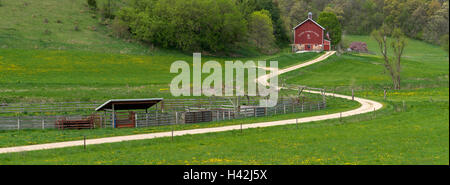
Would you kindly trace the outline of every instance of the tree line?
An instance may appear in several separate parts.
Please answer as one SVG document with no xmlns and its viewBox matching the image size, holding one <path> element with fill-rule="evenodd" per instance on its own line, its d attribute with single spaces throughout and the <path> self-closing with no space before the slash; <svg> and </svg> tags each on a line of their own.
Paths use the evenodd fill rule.
<svg viewBox="0 0 450 185">
<path fill-rule="evenodd" d="M 318 15 L 322 12 L 331 12 L 335 14 L 340 22 L 343 30 L 345 34 L 369 35 L 373 30 L 380 28 L 384 24 L 392 29 L 396 28 L 401 30 L 407 37 L 425 41 L 430 43 L 443 45 L 448 52 L 448 44 L 449 22 L 448 24 L 449 5 L 447 0 L 277 0 L 279 5 L 286 28 L 293 27 L 300 21 L 304 19 L 308 11 L 313 12 L 313 15 Z"/>
<path fill-rule="evenodd" d="M 341 34 L 351 34 L 368 35 L 374 30 L 384 25 L 400 30 L 408 37 L 442 45 L 448 52 L 448 1 L 444 0 L 182 0 L 122 0 L 121 7 L 115 8 L 112 27 L 118 36 L 125 37 L 131 37 L 163 47 L 176 48 L 187 51 L 202 50 L 216 52 L 227 50 L 231 48 L 248 47 L 257 47 L 261 52 L 268 53 L 276 52 L 278 48 L 292 42 L 292 28 L 307 18 L 308 11 L 313 13 L 313 18 L 321 24 L 325 24 L 333 42 L 339 42 Z M 339 23 L 332 22 L 335 18 Z"/>
</svg>

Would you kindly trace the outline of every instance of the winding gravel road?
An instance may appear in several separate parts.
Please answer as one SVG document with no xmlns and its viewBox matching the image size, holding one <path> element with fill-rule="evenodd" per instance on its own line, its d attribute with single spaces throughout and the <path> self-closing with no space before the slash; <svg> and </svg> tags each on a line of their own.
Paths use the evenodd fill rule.
<svg viewBox="0 0 450 185">
<path fill-rule="evenodd" d="M 295 124 L 297 120 L 299 124 L 302 123 L 332 119 L 366 113 L 380 109 L 383 105 L 378 102 L 366 99 L 356 97 L 353 99 L 361 104 L 359 108 L 345 112 L 316 116 L 294 119 L 246 124 L 242 124 L 242 129 L 276 126 L 282 125 Z M 21 152 L 39 150 L 60 148 L 67 147 L 80 146 L 84 145 L 84 140 L 78 140 L 76 141 L 72 141 L 53 143 L 22 146 L 2 148 L 0 148 L 0 153 L 4 153 Z M 171 137 L 173 132 L 161 132 L 159 133 L 154 133 L 134 135 L 110 137 L 86 140 L 86 145 L 101 144 L 136 140 L 140 140 L 164 137 Z M 237 130 L 241 129 L 241 125 L 231 125 L 233 126 L 228 126 L 209 128 L 194 129 L 188 130 L 174 131 L 172 136 L 180 136 L 190 134 L 199 134 Z M 280 70 L 275 75 L 279 75 L 294 70 L 319 62 L 324 60 L 335 53 L 334 51 L 330 51 L 319 57 L 313 60 L 297 65 Z M 352 100 L 351 96 L 328 93 L 324 94 L 328 96 L 332 96 Z M 271 77 L 270 74 L 259 78 L 260 83 L 267 84 L 267 79 Z M 322 92 L 305 90 L 305 92 L 320 94 Z"/>
</svg>

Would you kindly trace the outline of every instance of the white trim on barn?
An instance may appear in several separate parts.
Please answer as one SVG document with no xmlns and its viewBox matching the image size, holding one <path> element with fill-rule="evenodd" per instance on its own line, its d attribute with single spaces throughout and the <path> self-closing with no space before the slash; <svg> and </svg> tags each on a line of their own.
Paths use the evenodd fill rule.
<svg viewBox="0 0 450 185">
<path fill-rule="evenodd" d="M 305 23 L 306 21 L 310 20 L 321 28 L 323 29 L 321 30 L 325 30 L 326 29 L 312 19 L 310 18 L 309 18 L 307 19 L 293 28 L 294 31 L 297 27 L 298 27 Z"/>
</svg>

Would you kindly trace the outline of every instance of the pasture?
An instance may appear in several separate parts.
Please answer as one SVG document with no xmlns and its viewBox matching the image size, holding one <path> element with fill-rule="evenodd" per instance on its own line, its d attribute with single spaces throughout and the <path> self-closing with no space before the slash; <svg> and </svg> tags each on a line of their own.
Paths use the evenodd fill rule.
<svg viewBox="0 0 450 185">
<path fill-rule="evenodd" d="M 87 151 L 80 147 L 75 147 L 19 153 L 0 154 L 0 164 L 442 164 L 449 165 L 449 55 L 439 47 L 409 38 L 403 59 L 402 90 L 391 90 L 392 83 L 382 64 L 376 42 L 368 36 L 344 35 L 344 41 L 364 41 L 372 54 L 346 54 L 333 56 L 322 62 L 281 75 L 280 79 L 289 84 L 324 88 L 329 92 L 351 95 L 351 90 L 355 89 L 355 96 L 375 100 L 384 104 L 384 108 L 376 112 L 345 118 L 296 125 L 290 125 L 235 131 L 175 137 L 173 141 L 169 138 L 164 138 L 87 146 Z M 168 84 L 175 75 L 169 73 L 170 64 L 178 59 L 192 63 L 192 54 L 153 47 L 149 44 L 115 38 L 106 25 L 79 0 L 47 1 L 29 0 L 27 1 L 2 1 L 0 12 L 0 103 L 19 102 L 101 101 L 120 98 L 171 97 Z M 358 107 L 358 103 L 329 97 L 327 109 L 315 112 L 293 114 L 198 124 L 154 127 L 134 129 L 106 129 L 61 131 L 57 130 L 36 130 L 0 131 L 0 147 L 16 146 L 81 139 L 85 136 L 92 138 L 178 130 L 270 121 L 340 112 Z M 287 46 L 275 55 L 261 55 L 248 48 L 240 51 L 234 57 L 220 56 L 204 53 L 202 61 L 215 60 L 222 64 L 228 60 L 267 60 L 277 60 L 281 68 L 304 62 L 317 57 L 319 53 L 292 54 Z M 387 99 L 383 99 L 383 89 L 387 89 Z"/>
<path fill-rule="evenodd" d="M 85 152 L 82 147 L 76 147 L 0 155 L 1 164 L 195 164 L 445 164 L 449 163 L 448 88 L 448 74 L 444 73 L 448 66 L 448 61 L 444 60 L 427 62 L 417 58 L 406 60 L 405 68 L 404 88 L 398 91 L 388 90 L 387 100 L 383 100 L 383 88 L 389 85 L 389 79 L 372 79 L 376 76 L 385 78 L 379 65 L 379 58 L 375 56 L 359 55 L 343 55 L 334 57 L 303 69 L 285 74 L 288 82 L 311 85 L 335 89 L 336 93 L 351 94 L 351 88 L 356 89 L 355 96 L 381 101 L 385 106 L 382 110 L 353 117 L 302 124 L 298 128 L 294 125 L 245 130 L 242 134 L 238 131 L 175 137 L 173 142 L 170 138 L 126 142 L 88 146 Z M 348 80 L 351 74 L 358 75 L 357 80 Z M 333 87 L 333 82 L 341 82 Z M 335 70 L 338 66 L 343 70 Z M 76 133 L 74 138 L 80 137 Z M 330 75 L 319 75 L 323 73 Z"/>
</svg>

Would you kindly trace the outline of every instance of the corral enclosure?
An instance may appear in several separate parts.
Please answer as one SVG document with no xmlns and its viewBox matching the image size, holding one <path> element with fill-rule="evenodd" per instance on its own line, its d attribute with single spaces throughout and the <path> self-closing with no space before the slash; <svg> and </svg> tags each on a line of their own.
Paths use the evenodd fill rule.
<svg viewBox="0 0 450 185">
<path fill-rule="evenodd" d="M 326 100 L 323 95 L 319 95 L 304 93 L 300 96 L 279 97 L 278 104 L 274 107 L 260 107 L 259 104 L 260 97 L 215 97 L 192 99 L 165 99 L 156 104 L 148 109 L 115 111 L 115 123 L 113 120 L 113 115 L 111 110 L 101 111 L 95 111 L 96 107 L 100 106 L 103 102 L 69 102 L 47 103 L 29 103 L 25 104 L 17 103 L 8 104 L 4 103 L 0 105 L 0 130 L 23 129 L 72 129 L 95 128 L 134 128 L 175 124 L 186 124 L 227 120 L 254 117 L 268 116 L 298 112 L 305 112 L 318 110 L 326 108 Z M 76 122 L 82 126 L 75 126 Z M 69 125 L 64 127 L 64 123 Z"/>
</svg>

